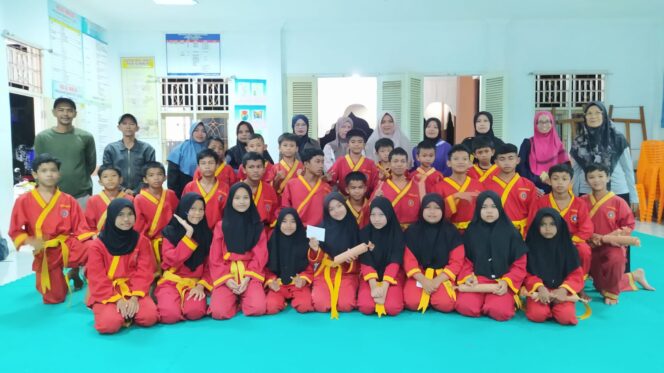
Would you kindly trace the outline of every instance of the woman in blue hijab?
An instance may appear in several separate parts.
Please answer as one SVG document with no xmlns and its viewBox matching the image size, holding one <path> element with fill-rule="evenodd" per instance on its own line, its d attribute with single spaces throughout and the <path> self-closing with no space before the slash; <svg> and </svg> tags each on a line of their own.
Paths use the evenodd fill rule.
<svg viewBox="0 0 664 373">
<path fill-rule="evenodd" d="M 176 193 L 177 197 L 181 197 L 182 191 L 186 184 L 193 180 L 193 176 L 197 166 L 197 153 L 207 147 L 207 128 L 203 122 L 199 122 L 191 126 L 190 131 L 190 138 L 175 147 L 168 156 L 167 187 Z"/>
</svg>

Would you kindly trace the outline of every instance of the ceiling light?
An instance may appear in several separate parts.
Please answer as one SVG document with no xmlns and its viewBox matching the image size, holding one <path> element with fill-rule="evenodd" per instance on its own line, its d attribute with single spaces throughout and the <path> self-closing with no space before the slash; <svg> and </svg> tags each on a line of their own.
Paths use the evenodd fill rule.
<svg viewBox="0 0 664 373">
<path fill-rule="evenodd" d="M 153 0 L 154 3 L 158 5 L 185 5 L 189 6 L 198 4 L 198 0 Z"/>
</svg>

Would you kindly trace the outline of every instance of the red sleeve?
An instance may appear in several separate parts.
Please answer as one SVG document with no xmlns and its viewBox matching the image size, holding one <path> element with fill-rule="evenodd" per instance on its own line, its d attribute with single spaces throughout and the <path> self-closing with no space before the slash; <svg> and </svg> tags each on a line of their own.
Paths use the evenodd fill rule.
<svg viewBox="0 0 664 373">
<path fill-rule="evenodd" d="M 178 198 L 174 192 L 169 190 L 167 198 L 168 198 L 167 202 L 170 203 L 171 209 L 171 213 L 175 211 L 176 210 L 179 203 L 179 199 Z M 169 219 L 170 221 L 170 216 Z"/>
<path fill-rule="evenodd" d="M 635 227 L 635 220 L 634 215 L 629 205 L 621 199 L 619 206 L 618 217 L 617 225 L 621 228 L 628 228 L 632 231 Z"/>
<path fill-rule="evenodd" d="M 368 282 L 371 279 L 378 279 L 378 275 L 376 271 L 373 267 L 364 264 L 360 264 L 360 276 L 361 274 L 363 280 Z"/>
<path fill-rule="evenodd" d="M 72 238 L 76 238 L 80 241 L 84 241 L 90 238 L 95 234 L 96 234 L 96 230 L 90 229 L 85 218 L 84 213 L 82 209 L 76 200 L 72 196 L 71 200 L 71 204 L 70 217 L 72 226 L 75 230 L 71 234 Z"/>
<path fill-rule="evenodd" d="M 373 192 L 376 187 L 378 182 L 379 176 L 378 168 L 376 167 L 374 162 L 373 166 L 369 168 L 367 180 L 367 194 L 370 194 L 369 195 Z"/>
<path fill-rule="evenodd" d="M 97 210 L 97 204 L 93 196 L 88 200 L 85 211 L 84 215 L 87 223 L 89 227 L 96 229 L 98 221 L 97 217 L 101 215 Z"/>
<path fill-rule="evenodd" d="M 253 254 L 252 258 L 249 262 L 247 266 L 247 274 L 253 277 L 263 283 L 265 279 L 264 276 L 264 270 L 267 263 L 268 257 L 267 244 L 267 240 L 265 232 L 263 231 L 260 236 L 259 240 L 252 250 Z"/>
<path fill-rule="evenodd" d="M 463 266 L 465 257 L 465 249 L 462 243 L 449 253 L 449 258 L 448 263 L 444 268 L 443 272 L 447 274 L 451 281 L 453 282 L 455 281 Z"/>
<path fill-rule="evenodd" d="M 576 294 L 582 290 L 584 286 L 584 274 L 583 270 L 580 265 L 577 269 L 568 274 L 563 283 L 560 287 L 568 290 L 572 294 Z"/>
<path fill-rule="evenodd" d="M 584 242 L 588 240 L 593 235 L 594 231 L 594 225 L 590 216 L 589 211 L 587 205 L 582 199 L 578 201 L 583 202 L 579 204 L 577 219 L 578 219 L 578 230 L 573 238 L 573 242 Z"/>
<path fill-rule="evenodd" d="M 274 201 L 273 205 L 270 210 L 270 215 L 268 218 L 268 222 L 272 227 L 272 224 L 276 224 L 276 221 L 279 213 L 281 209 L 281 202 L 279 197 L 276 193 L 276 192 L 272 187 L 268 185 L 270 189 L 269 190 L 270 198 L 273 202 Z"/>
<path fill-rule="evenodd" d="M 245 173 L 243 165 L 239 165 L 241 166 L 238 169 L 237 176 L 238 180 L 244 180 L 246 177 L 246 173 Z"/>
<path fill-rule="evenodd" d="M 308 259 L 311 264 L 315 264 L 313 263 L 320 264 L 324 258 L 324 254 L 322 248 L 318 247 L 320 248 L 316 251 L 315 251 L 310 248 L 307 253 Z"/>
<path fill-rule="evenodd" d="M 313 282 L 314 274 L 313 265 L 311 263 L 305 268 L 306 269 L 297 275 L 303 278 L 310 284 Z"/>
<path fill-rule="evenodd" d="M 408 247 L 406 247 L 404 253 L 403 263 L 404 269 L 408 278 L 410 278 L 417 273 L 421 273 L 421 269 L 417 260 L 417 259 Z"/>
<path fill-rule="evenodd" d="M 26 212 L 25 198 L 19 197 L 13 207 L 10 220 L 9 232 L 8 233 L 13 242 L 17 251 L 22 246 L 29 235 L 25 227 L 29 226 L 29 221 Z"/>
<path fill-rule="evenodd" d="M 132 291 L 132 295 L 141 297 L 149 295 L 150 288 L 154 279 L 155 269 L 156 271 L 152 250 L 150 243 L 146 238 L 142 237 L 139 241 L 135 250 L 138 250 L 138 258 L 137 267 L 133 275 L 130 280 L 130 288 Z"/>
<path fill-rule="evenodd" d="M 292 198 L 292 196 L 293 192 L 291 191 L 292 185 L 291 181 L 296 179 L 290 179 L 292 180 L 288 181 L 285 187 L 281 196 L 281 206 L 286 207 L 293 207 Z"/>
<path fill-rule="evenodd" d="M 521 287 L 527 273 L 526 270 L 527 257 L 525 254 L 513 262 L 509 269 L 509 271 L 500 278 L 507 282 L 511 290 L 516 294 L 518 294 L 520 286 Z"/>
<path fill-rule="evenodd" d="M 275 177 L 276 173 L 276 169 L 275 165 L 268 164 L 268 166 L 265 172 L 263 179 L 264 182 L 271 184 Z"/>
<path fill-rule="evenodd" d="M 209 263 L 209 259 L 205 261 L 204 267 L 204 271 L 202 276 L 199 280 L 198 283 L 204 286 L 207 291 L 211 292 L 213 289 L 213 282 L 212 278 L 210 274 Z"/>
<path fill-rule="evenodd" d="M 230 273 L 230 267 L 227 261 L 223 258 L 224 248 L 223 233 L 221 229 L 221 221 L 215 226 L 208 262 L 209 260 L 209 269 L 213 287 L 217 287 L 224 284 L 231 276 Z"/>
<path fill-rule="evenodd" d="M 538 276 L 528 273 L 527 273 L 523 286 L 525 286 L 526 290 L 530 293 L 532 293 L 536 291 L 539 287 L 544 286 L 542 281 Z"/>
<path fill-rule="evenodd" d="M 265 285 L 269 284 L 271 282 L 276 280 L 277 278 L 277 276 L 271 271 L 266 267 L 264 270 L 265 280 Z"/>
<path fill-rule="evenodd" d="M 398 263 L 389 263 L 385 269 L 383 276 L 383 281 L 387 282 L 393 285 L 396 285 L 397 283 L 398 274 L 400 266 Z"/>
<path fill-rule="evenodd" d="M 198 246 L 198 244 L 190 238 L 185 235 L 175 247 L 168 239 L 164 238 L 162 242 L 162 268 L 165 270 L 173 267 L 177 268 L 182 266 L 187 259 L 189 259 Z"/>
<path fill-rule="evenodd" d="M 136 219 L 135 221 L 134 228 L 138 233 L 146 234 L 149 227 L 148 223 L 146 219 L 146 211 L 143 211 L 143 204 L 147 201 L 144 201 L 144 197 L 139 198 L 137 197 L 134 202 L 134 206 L 136 215 Z"/>
<path fill-rule="evenodd" d="M 339 157 L 327 171 L 327 174 L 332 176 L 328 182 L 331 186 L 337 185 L 339 181 L 339 162 L 342 160 L 346 161 L 344 157 Z"/>
<path fill-rule="evenodd" d="M 109 303 L 117 302 L 120 298 L 116 293 L 111 281 L 107 276 L 108 269 L 105 264 L 103 252 L 107 250 L 99 240 L 95 240 L 88 243 L 88 257 L 86 265 L 86 275 L 88 282 L 90 297 L 87 303 L 89 305 L 99 302 L 104 303 Z"/>
<path fill-rule="evenodd" d="M 224 169 L 224 171 L 227 176 L 226 175 L 227 180 L 226 181 L 229 187 L 233 185 L 234 183 L 238 181 L 235 174 L 230 167 L 230 166 L 227 165 Z"/>
</svg>

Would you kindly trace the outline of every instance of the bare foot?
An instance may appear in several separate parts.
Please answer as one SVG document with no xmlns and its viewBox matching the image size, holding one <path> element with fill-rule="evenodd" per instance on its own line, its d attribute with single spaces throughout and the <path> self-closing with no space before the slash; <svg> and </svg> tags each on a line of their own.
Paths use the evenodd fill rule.
<svg viewBox="0 0 664 373">
<path fill-rule="evenodd" d="M 650 285 L 647 281 L 645 274 L 645 272 L 643 269 L 639 268 L 638 270 L 632 271 L 632 273 L 634 280 L 635 281 L 641 285 L 645 290 L 653 291 L 657 290 L 655 288 Z"/>
<path fill-rule="evenodd" d="M 83 280 L 81 278 L 79 273 L 80 269 L 80 267 L 76 267 L 69 270 L 68 275 L 69 279 L 73 281 L 74 288 L 74 292 L 82 289 L 84 284 Z"/>
<path fill-rule="evenodd" d="M 589 302 L 593 299 L 588 295 L 587 295 L 583 289 L 578 293 L 579 298 L 583 300 L 585 300 L 585 302 Z"/>
<path fill-rule="evenodd" d="M 617 299 L 613 299 L 606 297 L 604 299 L 604 303 L 607 305 L 611 305 L 609 306 L 615 305 L 619 302 L 618 301 Z"/>
</svg>

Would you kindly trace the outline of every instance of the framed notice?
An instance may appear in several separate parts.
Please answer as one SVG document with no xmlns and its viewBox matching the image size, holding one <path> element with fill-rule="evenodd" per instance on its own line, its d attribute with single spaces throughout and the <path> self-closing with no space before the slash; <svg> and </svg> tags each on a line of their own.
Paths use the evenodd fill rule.
<svg viewBox="0 0 664 373">
<path fill-rule="evenodd" d="M 211 75 L 216 76 L 221 74 L 221 51 L 220 34 L 165 34 L 167 61 L 167 75 Z"/>
</svg>

